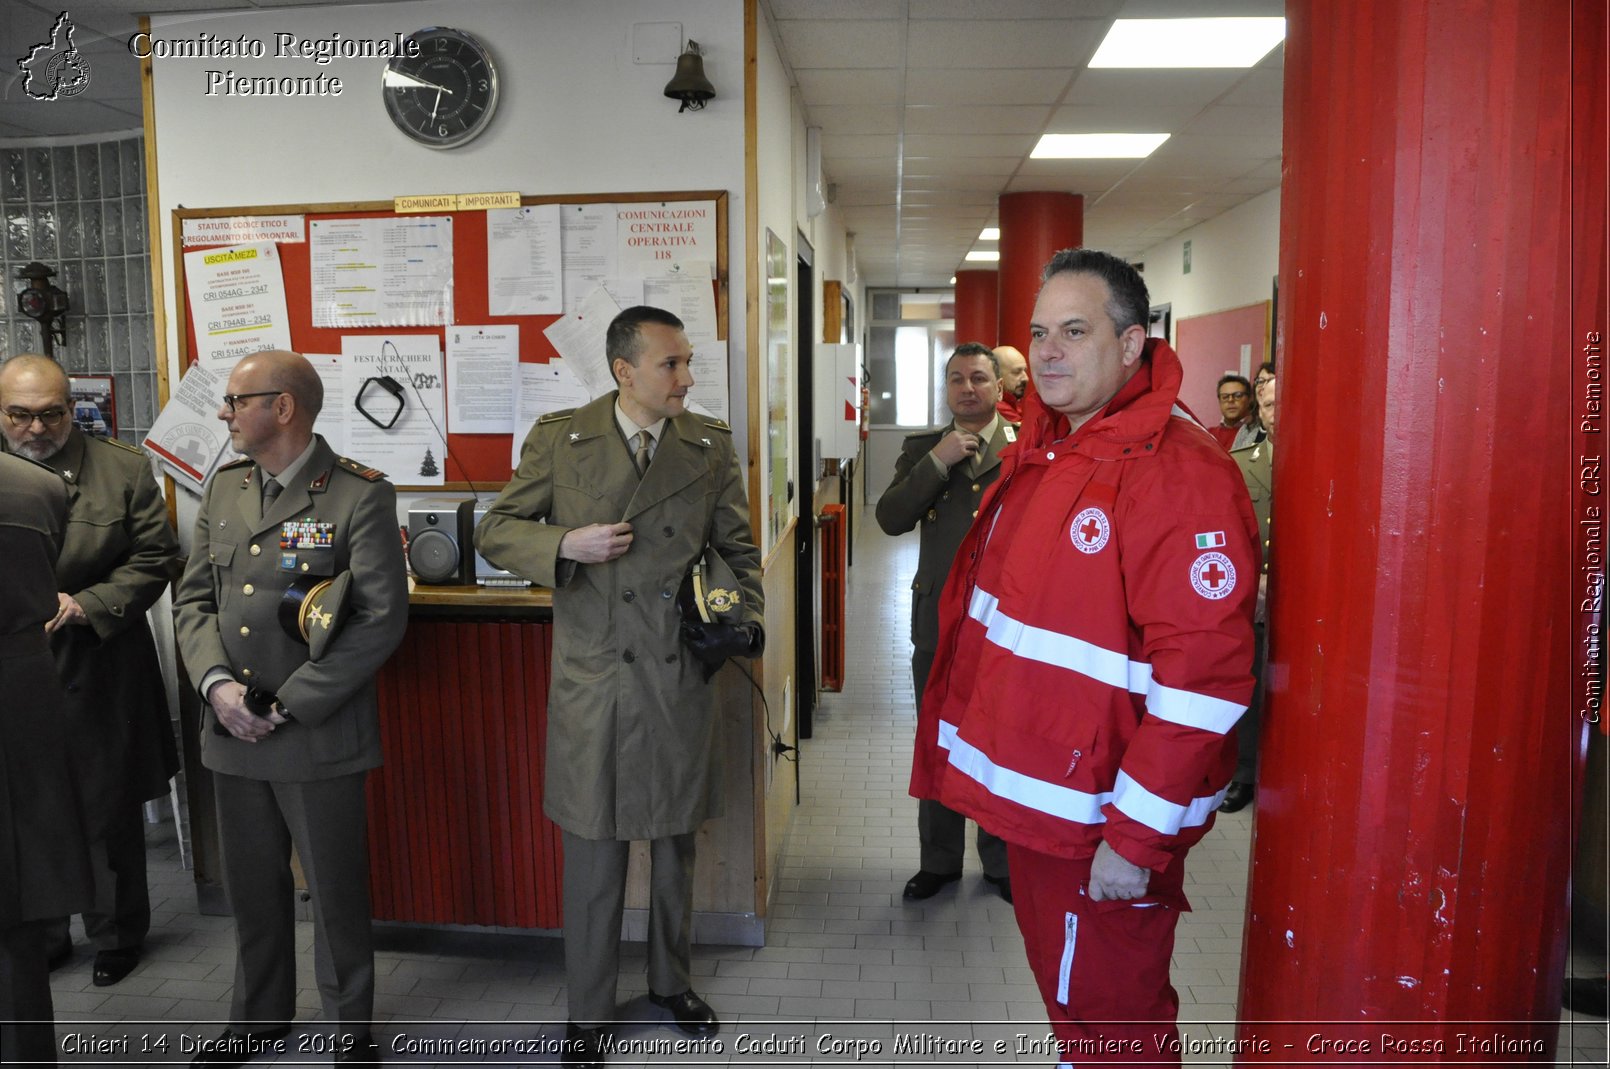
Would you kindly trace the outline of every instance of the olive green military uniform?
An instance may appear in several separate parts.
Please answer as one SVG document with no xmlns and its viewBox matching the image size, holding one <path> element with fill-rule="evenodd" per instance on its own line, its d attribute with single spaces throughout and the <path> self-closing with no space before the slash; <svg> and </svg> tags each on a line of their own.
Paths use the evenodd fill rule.
<svg viewBox="0 0 1610 1069">
<path fill-rule="evenodd" d="M 175 602 L 178 640 L 187 670 L 198 689 L 211 669 L 222 667 L 241 683 L 275 693 L 290 721 L 256 744 L 214 733 L 211 712 L 202 718 L 202 761 L 214 774 L 225 882 L 236 919 L 237 954 L 231 1026 L 242 1032 L 266 1031 L 295 1015 L 293 885 L 288 860 L 293 841 L 312 895 L 315 924 L 315 971 L 327 1018 L 363 1034 L 372 1018 L 374 982 L 364 788 L 366 772 L 382 763 L 374 676 L 404 637 L 409 597 L 393 488 L 380 473 L 340 458 L 319 437 L 310 457 L 265 511 L 260 468 L 245 460 L 219 469 L 204 491 L 188 563 Z M 335 576 L 351 571 L 350 614 L 319 659 L 282 628 L 277 617 L 282 595 L 296 579 Z"/>
<path fill-rule="evenodd" d="M 151 923 L 141 802 L 165 796 L 179 765 L 162 671 L 146 614 L 178 572 L 179 545 L 167 518 L 166 504 L 143 452 L 114 439 L 89 437 L 74 426 L 62 449 L 43 463 L 61 476 L 67 487 L 69 515 L 65 542 L 56 569 L 58 588 L 78 601 L 88 624 L 60 626 L 51 636 L 51 647 L 66 694 L 69 740 L 90 827 L 97 893 L 95 905 L 84 913 L 85 934 L 102 950 L 140 947 Z M 59 919 L 48 940 L 55 946 L 68 942 L 68 918 Z"/>
<path fill-rule="evenodd" d="M 615 391 L 580 408 L 542 417 L 525 440 L 519 468 L 476 531 L 476 547 L 490 562 L 554 589 L 553 660 L 549 695 L 544 810 L 566 833 L 564 908 L 567 974 L 572 1020 L 581 1025 L 613 1019 L 627 842 L 652 840 L 649 986 L 666 997 L 687 990 L 694 834 L 705 819 L 720 814 L 717 722 L 713 688 L 679 638 L 678 586 L 708 543 L 729 564 L 741 589 L 743 621 L 759 623 L 763 614 L 759 554 L 751 535 L 746 495 L 729 428 L 719 420 L 687 413 L 667 420 L 646 473 L 640 477 L 615 418 Z M 558 557 L 560 541 L 573 528 L 627 521 L 635 537 L 625 555 L 605 563 L 581 564 Z"/>
<path fill-rule="evenodd" d="M 1259 526 L 1263 573 L 1269 572 L 1270 526 L 1273 493 L 1272 464 L 1274 442 L 1269 438 L 1234 450 L 1230 454 L 1241 470 Z M 1255 691 L 1247 711 L 1236 725 L 1238 749 L 1237 767 L 1233 779 L 1235 783 L 1255 784 L 1264 694 L 1264 675 L 1269 639 L 1266 619 L 1260 618 L 1255 622 L 1256 650 L 1254 663 Z"/>
<path fill-rule="evenodd" d="M 904 440 L 893 480 L 876 505 L 877 522 L 887 534 L 898 535 L 921 526 L 918 569 L 912 584 L 912 665 L 916 700 L 920 704 L 939 639 L 939 601 L 955 554 L 971 525 L 986 489 L 999 476 L 1000 452 L 1016 439 L 1016 425 L 1000 420 L 993 436 L 972 458 L 963 459 L 944 473 L 929 454 L 956 425 L 910 434 Z M 945 875 L 961 872 L 965 848 L 966 819 L 935 800 L 923 799 L 917 804 L 922 870 Z M 975 840 L 985 874 L 1001 880 L 1008 876 L 1005 843 L 980 827 Z"/>
<path fill-rule="evenodd" d="M 0 582 L 0 1056 L 9 1061 L 55 1064 L 56 1050 L 45 938 L 47 922 L 64 912 L 88 908 L 94 900 L 87 838 L 69 758 L 63 695 L 43 627 L 57 614 L 58 602 L 54 564 L 66 530 L 66 496 L 61 479 L 45 468 L 18 457 L 0 454 L 0 559 L 6 562 L 5 582 Z"/>
</svg>

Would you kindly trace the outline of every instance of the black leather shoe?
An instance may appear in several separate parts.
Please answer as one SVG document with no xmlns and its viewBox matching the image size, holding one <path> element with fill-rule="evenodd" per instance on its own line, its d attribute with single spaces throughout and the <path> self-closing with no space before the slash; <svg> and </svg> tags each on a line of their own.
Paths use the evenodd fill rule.
<svg viewBox="0 0 1610 1069">
<path fill-rule="evenodd" d="M 54 971 L 67 963 L 73 957 L 74 949 L 70 937 L 49 950 L 47 958 L 47 966 L 50 971 Z"/>
<path fill-rule="evenodd" d="M 996 888 L 1001 898 L 1009 904 L 1013 903 L 1010 876 L 1002 876 L 998 877 L 985 874 L 983 878 L 985 882 Z"/>
<path fill-rule="evenodd" d="M 604 1027 L 584 1028 L 573 1023 L 567 1023 L 566 1035 L 560 1064 L 568 1069 L 601 1069 L 605 1064 L 606 1058 L 604 1046 L 607 1033 Z"/>
<path fill-rule="evenodd" d="M 228 1027 L 214 1040 L 204 1041 L 200 1049 L 191 1062 L 191 1066 L 207 1066 L 223 1069 L 241 1065 L 264 1053 L 280 1054 L 285 1052 L 277 1042 L 287 1036 L 292 1029 L 287 1025 L 265 1031 L 245 1034 Z"/>
<path fill-rule="evenodd" d="M 92 980 L 94 986 L 103 987 L 115 985 L 130 974 L 138 964 L 140 959 L 140 947 L 99 950 L 95 956 Z"/>
<path fill-rule="evenodd" d="M 1218 811 L 1229 814 L 1238 812 L 1251 804 L 1254 798 L 1255 790 L 1251 783 L 1232 782 L 1229 787 Z"/>
<path fill-rule="evenodd" d="M 335 1052 L 334 1062 L 338 1065 L 373 1066 L 382 1064 L 379 1045 L 370 1033 L 366 1033 L 361 1036 L 354 1037 L 351 1043 Z"/>
<path fill-rule="evenodd" d="M 690 1035 L 698 1037 L 712 1036 L 718 1032 L 719 1026 L 716 1016 L 710 1006 L 690 989 L 678 995 L 662 996 L 649 992 L 649 999 L 654 1004 L 668 1010 L 681 1030 Z"/>
<path fill-rule="evenodd" d="M 908 881 L 903 890 L 903 899 L 916 901 L 928 899 L 944 887 L 961 879 L 961 873 L 942 874 L 921 870 Z"/>
</svg>

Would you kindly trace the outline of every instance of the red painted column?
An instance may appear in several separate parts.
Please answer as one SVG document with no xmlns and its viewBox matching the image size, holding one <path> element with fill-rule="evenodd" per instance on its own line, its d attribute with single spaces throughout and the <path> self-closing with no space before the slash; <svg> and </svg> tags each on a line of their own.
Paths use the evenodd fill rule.
<svg viewBox="0 0 1610 1069">
<path fill-rule="evenodd" d="M 997 345 L 998 319 L 998 273 L 993 270 L 969 270 L 955 271 L 955 330 L 958 343 L 978 342 L 992 348 Z"/>
<path fill-rule="evenodd" d="M 1280 281 L 1280 414 L 1268 693 L 1240 995 L 1239 1060 L 1420 1064 L 1553 1060 L 1565 957 L 1572 777 L 1585 727 L 1570 702 L 1573 446 L 1572 236 L 1571 189 L 1572 0 L 1403 3 L 1360 0 L 1351 4 L 1288 4 Z M 1591 77 L 1604 97 L 1603 55 Z M 1602 234 L 1603 183 L 1593 199 Z"/>
<path fill-rule="evenodd" d="M 1029 322 L 1041 280 L 1041 272 L 1055 251 L 1081 245 L 1083 237 L 1083 196 L 1058 192 L 1028 192 L 1002 194 L 998 200 L 999 239 L 999 345 L 1011 345 L 1026 354 L 1029 347 Z"/>
</svg>

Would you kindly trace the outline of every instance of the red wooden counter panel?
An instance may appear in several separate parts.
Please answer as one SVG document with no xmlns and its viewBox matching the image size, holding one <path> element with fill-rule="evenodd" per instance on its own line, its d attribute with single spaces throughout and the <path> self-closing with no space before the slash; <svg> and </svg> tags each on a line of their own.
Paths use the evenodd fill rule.
<svg viewBox="0 0 1610 1069">
<path fill-rule="evenodd" d="M 368 779 L 373 915 L 379 920 L 524 928 L 559 928 L 562 862 L 559 830 L 542 815 L 544 741 L 551 652 L 551 624 L 544 622 L 469 622 L 413 617 L 405 639 L 378 679 L 384 766 Z"/>
</svg>

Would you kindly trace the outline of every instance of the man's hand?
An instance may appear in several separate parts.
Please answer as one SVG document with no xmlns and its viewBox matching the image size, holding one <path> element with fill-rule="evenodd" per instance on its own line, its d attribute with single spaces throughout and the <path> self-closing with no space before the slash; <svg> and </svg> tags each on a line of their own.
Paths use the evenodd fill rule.
<svg viewBox="0 0 1610 1069">
<path fill-rule="evenodd" d="M 68 625 L 88 625 L 88 619 L 79 603 L 68 593 L 58 592 L 58 612 L 54 618 L 45 625 L 46 634 L 52 633 L 59 628 Z"/>
<path fill-rule="evenodd" d="M 963 460 L 976 455 L 980 447 L 979 437 L 963 430 L 957 429 L 944 436 L 932 451 L 938 460 L 948 469 Z"/>
<path fill-rule="evenodd" d="M 622 522 L 614 524 L 594 524 L 571 530 L 562 537 L 558 552 L 560 557 L 582 563 L 602 563 L 618 558 L 627 552 L 633 539 L 631 523 Z"/>
<path fill-rule="evenodd" d="M 1099 845 L 1092 862 L 1088 886 L 1089 897 L 1093 901 L 1118 900 L 1134 900 L 1144 896 L 1149 882 L 1150 870 L 1134 865 L 1117 853 L 1104 841 Z"/>
<path fill-rule="evenodd" d="M 271 734 L 277 726 L 286 722 L 277 705 L 268 717 L 255 716 L 245 705 L 246 687 L 234 680 L 223 680 L 213 685 L 208 692 L 207 698 L 220 724 L 234 737 L 246 742 L 255 743 Z"/>
</svg>

